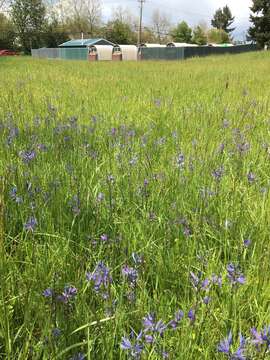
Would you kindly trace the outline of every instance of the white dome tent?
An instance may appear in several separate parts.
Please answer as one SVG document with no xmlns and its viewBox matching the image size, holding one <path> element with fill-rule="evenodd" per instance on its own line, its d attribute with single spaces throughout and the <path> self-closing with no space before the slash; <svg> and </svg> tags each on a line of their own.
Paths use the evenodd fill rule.
<svg viewBox="0 0 270 360">
<path fill-rule="evenodd" d="M 89 60 L 92 61 L 96 61 L 94 60 L 101 61 L 110 61 L 112 60 L 112 56 L 113 46 L 109 45 L 93 45 L 89 47 Z"/>
<path fill-rule="evenodd" d="M 152 48 L 157 48 L 161 47 L 163 48 L 167 46 L 165 45 L 160 44 L 148 43 L 143 43 L 139 46 L 141 47 Z"/>
<path fill-rule="evenodd" d="M 113 56 L 117 56 L 118 61 L 119 60 L 126 61 L 137 61 L 138 59 L 138 50 L 137 46 L 133 45 L 115 45 L 113 48 Z"/>
<path fill-rule="evenodd" d="M 167 47 L 198 47 L 198 45 L 197 44 L 181 43 L 173 42 L 171 42 L 167 44 Z"/>
</svg>

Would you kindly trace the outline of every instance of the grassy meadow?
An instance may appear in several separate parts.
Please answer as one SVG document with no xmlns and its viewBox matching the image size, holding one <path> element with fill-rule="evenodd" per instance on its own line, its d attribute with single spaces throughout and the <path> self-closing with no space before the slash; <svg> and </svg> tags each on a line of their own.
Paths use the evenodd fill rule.
<svg viewBox="0 0 270 360">
<path fill-rule="evenodd" d="M 11 58 L 0 59 L 0 314 L 0 358 L 11 360 L 71 360 L 178 359 L 183 360 L 206 359 L 270 359 L 270 197 L 270 52 L 258 52 L 249 54 L 192 59 L 182 62 L 96 63 Z"/>
</svg>

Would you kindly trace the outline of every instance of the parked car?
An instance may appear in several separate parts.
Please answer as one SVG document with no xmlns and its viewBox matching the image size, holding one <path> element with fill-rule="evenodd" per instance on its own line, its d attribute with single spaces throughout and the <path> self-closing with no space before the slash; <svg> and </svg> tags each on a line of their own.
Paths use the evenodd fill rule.
<svg viewBox="0 0 270 360">
<path fill-rule="evenodd" d="M 15 56 L 19 54 L 15 51 L 9 50 L 0 50 L 0 56 Z"/>
</svg>

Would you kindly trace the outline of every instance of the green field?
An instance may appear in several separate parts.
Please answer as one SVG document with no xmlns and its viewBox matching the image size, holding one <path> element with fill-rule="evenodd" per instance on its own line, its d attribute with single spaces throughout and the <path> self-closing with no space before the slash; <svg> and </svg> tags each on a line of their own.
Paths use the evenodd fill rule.
<svg viewBox="0 0 270 360">
<path fill-rule="evenodd" d="M 177 359 L 185 360 L 204 359 L 270 359 L 270 260 L 269 226 L 270 221 L 270 52 L 258 52 L 240 55 L 212 57 L 176 62 L 102 63 L 36 60 L 26 58 L 0 58 L 0 271 L 0 358 L 12 360 L 62 360 Z M 221 343 L 231 331 L 233 339 Z M 239 340 L 239 332 L 246 338 Z"/>
</svg>

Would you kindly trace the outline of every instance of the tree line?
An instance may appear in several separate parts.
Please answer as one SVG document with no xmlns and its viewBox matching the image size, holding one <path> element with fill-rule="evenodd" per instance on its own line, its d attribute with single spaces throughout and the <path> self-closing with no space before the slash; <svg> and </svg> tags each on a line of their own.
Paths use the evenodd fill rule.
<svg viewBox="0 0 270 360">
<path fill-rule="evenodd" d="M 119 44 L 133 44 L 137 42 L 138 26 L 137 18 L 130 14 L 127 9 L 120 7 L 114 9 L 111 17 L 105 24 L 102 20 L 102 4 L 100 0 L 0 0 L 0 49 L 16 49 L 28 53 L 34 48 L 47 47 L 56 47 L 60 44 L 73 38 L 79 38 L 82 31 L 86 38 L 97 38 L 102 37 Z M 213 16 L 210 30 L 207 24 L 202 22 L 192 29 L 185 21 L 179 22 L 176 26 L 172 26 L 169 16 L 156 9 L 152 15 L 151 25 L 143 27 L 141 36 L 142 42 L 155 43 L 166 43 L 170 41 L 192 43 L 203 45 L 210 43 L 227 43 L 232 41 L 232 32 L 236 29 L 232 26 L 235 19 L 229 7 L 226 6 L 217 10 Z M 248 39 L 255 41 L 262 47 L 270 44 L 270 0 L 253 0 L 250 19 L 252 23 L 248 33 Z"/>
</svg>

